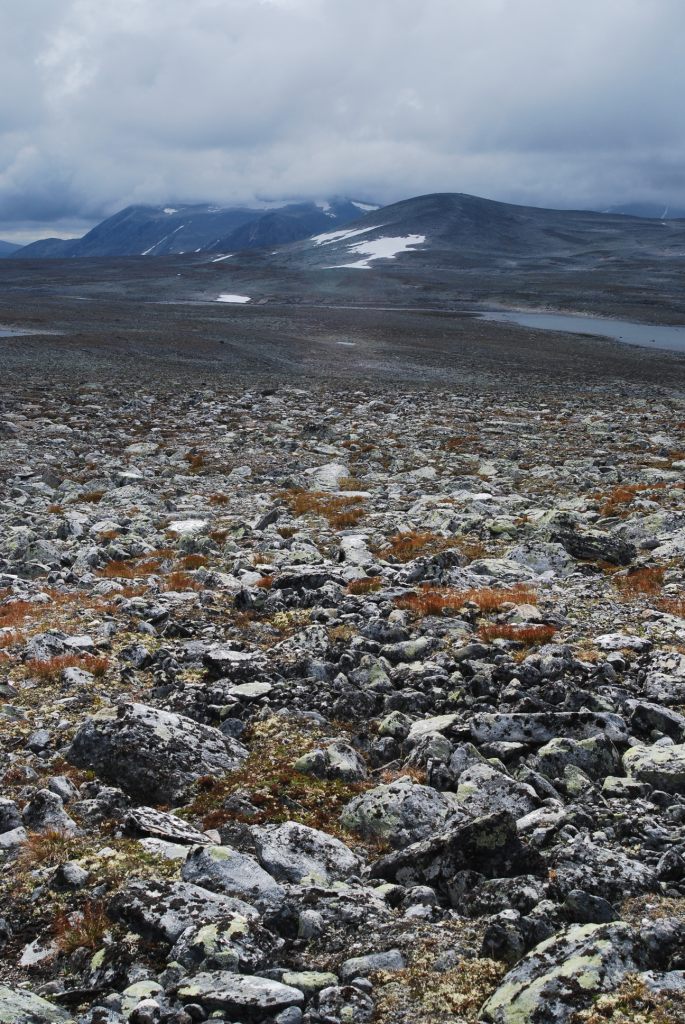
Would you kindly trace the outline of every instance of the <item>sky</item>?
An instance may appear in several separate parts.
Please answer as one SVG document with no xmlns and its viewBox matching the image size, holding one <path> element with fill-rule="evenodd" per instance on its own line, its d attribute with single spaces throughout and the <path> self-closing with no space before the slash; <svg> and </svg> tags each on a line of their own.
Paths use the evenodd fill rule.
<svg viewBox="0 0 685 1024">
<path fill-rule="evenodd" d="M 510 202 L 553 207 L 601 209 L 624 202 L 649 201 L 685 207 L 685 60 L 685 2 L 679 0 L 117 0 L 8 0 L 0 5 L 0 238 L 22 242 L 51 235 L 73 237 L 128 204 L 194 201 L 229 205 L 286 199 L 321 199 L 337 195 L 383 203 L 433 191 L 465 192 Z"/>
</svg>

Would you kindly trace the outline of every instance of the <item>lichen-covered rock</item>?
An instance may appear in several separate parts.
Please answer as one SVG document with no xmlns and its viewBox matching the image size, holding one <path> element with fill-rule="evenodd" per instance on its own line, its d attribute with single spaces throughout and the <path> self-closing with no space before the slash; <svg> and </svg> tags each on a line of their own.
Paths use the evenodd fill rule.
<svg viewBox="0 0 685 1024">
<path fill-rule="evenodd" d="M 250 974 L 258 971 L 275 960 L 284 942 L 263 927 L 257 914 L 247 915 L 236 912 L 228 915 L 215 922 L 197 927 L 192 925 L 182 933 L 169 954 L 169 961 L 177 962 L 189 970 L 227 970 Z"/>
<path fill-rule="evenodd" d="M 222 971 L 196 974 L 193 978 L 178 989 L 178 996 L 182 1003 L 197 1003 L 207 1011 L 222 1010 L 234 1014 L 246 1015 L 250 1019 L 262 1019 L 265 1015 L 274 1013 L 291 1006 L 301 1006 L 304 1002 L 304 993 L 297 989 L 269 979 L 255 976 L 241 975 Z"/>
<path fill-rule="evenodd" d="M 283 882 L 328 885 L 335 881 L 340 881 L 360 871 L 363 862 L 342 841 L 321 831 L 293 822 L 287 822 L 281 825 L 252 826 L 251 832 L 255 845 L 256 855 L 262 867 L 278 880 Z"/>
<path fill-rule="evenodd" d="M 541 874 L 545 866 L 539 853 L 522 843 L 518 836 L 514 817 L 506 812 L 498 812 L 451 829 L 431 839 L 416 843 L 380 859 L 372 865 L 370 876 L 396 882 L 405 886 L 430 885 L 445 899 L 460 902 L 462 890 L 454 888 L 455 875 L 463 871 L 474 871 L 491 878 L 501 878 L 526 874 Z"/>
<path fill-rule="evenodd" d="M 0 1024 L 72 1024 L 74 1018 L 67 1011 L 28 991 L 0 986 Z"/>
<path fill-rule="evenodd" d="M 187 881 L 214 891 L 251 898 L 266 896 L 274 898 L 283 898 L 283 889 L 271 874 L 264 870 L 253 856 L 243 853 L 228 846 L 209 845 L 191 850 L 182 869 L 182 878 Z"/>
<path fill-rule="evenodd" d="M 534 789 L 528 785 L 517 781 L 488 765 L 479 764 L 470 767 L 460 774 L 456 797 L 461 806 L 474 817 L 480 817 L 504 809 L 517 818 L 523 817 L 539 806 L 540 801 Z"/>
<path fill-rule="evenodd" d="M 133 880 L 110 900 L 107 913 L 116 921 L 122 921 L 133 931 L 150 940 L 175 943 L 183 932 L 191 926 L 203 925 L 236 913 L 249 917 L 256 916 L 256 911 L 243 901 L 225 895 L 217 894 L 187 882 L 174 882 Z"/>
<path fill-rule="evenodd" d="M 657 745 L 649 747 L 632 747 L 623 755 L 623 765 L 629 776 L 637 781 L 650 784 L 656 789 L 672 793 L 685 793 L 685 744 L 667 746 Z"/>
<path fill-rule="evenodd" d="M 454 794 L 438 792 L 430 787 L 413 783 L 410 778 L 404 777 L 386 785 L 380 785 L 355 798 L 342 810 L 341 823 L 347 828 L 358 833 L 365 838 L 386 840 L 395 847 L 400 848 L 423 839 L 442 830 L 453 821 L 465 817 Z"/>
<path fill-rule="evenodd" d="M 489 1024 L 549 1024 L 568 1021 L 575 1012 L 588 1006 L 599 993 L 611 991 L 628 972 L 636 970 L 643 964 L 644 956 L 638 937 L 626 923 L 616 922 L 607 924 L 576 925 L 542 942 L 518 963 L 505 977 L 496 991 L 480 1010 L 480 1017 Z"/>
<path fill-rule="evenodd" d="M 507 713 L 479 713 L 473 716 L 470 725 L 472 736 L 475 742 L 488 743 L 497 741 L 516 742 L 538 745 L 545 744 L 557 737 L 587 738 L 601 734 L 615 742 L 626 742 L 628 735 L 626 723 L 619 715 L 611 713 L 582 711 L 558 712 Z"/>
<path fill-rule="evenodd" d="M 246 749 L 239 743 L 212 727 L 200 724 L 182 715 L 135 703 L 120 705 L 116 712 L 102 712 L 83 723 L 76 734 L 69 750 L 68 758 L 75 766 L 94 769 L 98 775 L 115 783 L 137 799 L 163 803 L 177 803 L 185 797 L 194 781 L 205 775 L 219 776 L 237 768 L 247 755 Z"/>
</svg>

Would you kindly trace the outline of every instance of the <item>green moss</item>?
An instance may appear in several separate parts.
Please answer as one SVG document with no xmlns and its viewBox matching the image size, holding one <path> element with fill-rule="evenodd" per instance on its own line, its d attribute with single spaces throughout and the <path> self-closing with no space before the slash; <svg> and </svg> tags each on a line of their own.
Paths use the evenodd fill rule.
<svg viewBox="0 0 685 1024">
<path fill-rule="evenodd" d="M 294 762 L 320 744 L 323 735 L 314 728 L 285 722 L 282 718 L 274 717 L 255 724 L 247 738 L 250 754 L 241 767 L 222 778 L 207 777 L 200 780 L 195 799 L 178 814 L 206 828 L 216 828 L 230 820 L 243 820 L 243 816 L 226 808 L 227 798 L 238 792 L 246 796 L 258 812 L 247 819 L 252 823 L 294 821 L 315 828 L 322 828 L 348 842 L 355 837 L 337 824 L 340 811 L 354 797 L 369 787 L 371 783 L 346 783 L 339 780 L 320 779 L 296 770 Z"/>
</svg>

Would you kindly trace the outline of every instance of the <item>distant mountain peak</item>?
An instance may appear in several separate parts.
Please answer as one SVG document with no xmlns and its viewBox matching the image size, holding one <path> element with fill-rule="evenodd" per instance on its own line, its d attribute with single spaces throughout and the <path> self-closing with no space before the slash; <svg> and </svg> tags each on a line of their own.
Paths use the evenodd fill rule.
<svg viewBox="0 0 685 1024">
<path fill-rule="evenodd" d="M 45 239 L 24 247 L 16 254 L 21 258 L 60 258 L 124 256 L 161 256 L 186 253 L 210 252 L 215 253 L 276 246 L 300 240 L 322 230 L 333 221 L 344 225 L 359 217 L 361 213 L 378 208 L 372 205 L 341 198 L 309 202 L 269 203 L 259 204 L 259 208 L 176 203 L 158 206 L 138 204 L 124 208 L 94 227 L 83 238 L 71 240 Z"/>
</svg>

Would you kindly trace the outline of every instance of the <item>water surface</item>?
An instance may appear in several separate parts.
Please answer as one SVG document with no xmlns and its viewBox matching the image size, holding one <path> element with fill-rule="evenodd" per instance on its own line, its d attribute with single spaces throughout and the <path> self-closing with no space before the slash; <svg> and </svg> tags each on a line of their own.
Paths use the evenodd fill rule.
<svg viewBox="0 0 685 1024">
<path fill-rule="evenodd" d="M 500 322 L 515 323 L 522 326 L 541 330 L 595 335 L 610 338 L 628 344 L 685 352 L 685 326 L 676 326 L 652 325 L 609 318 L 604 318 L 579 314 L 564 314 L 541 312 L 497 311 L 481 311 L 477 314 L 483 319 Z"/>
</svg>

